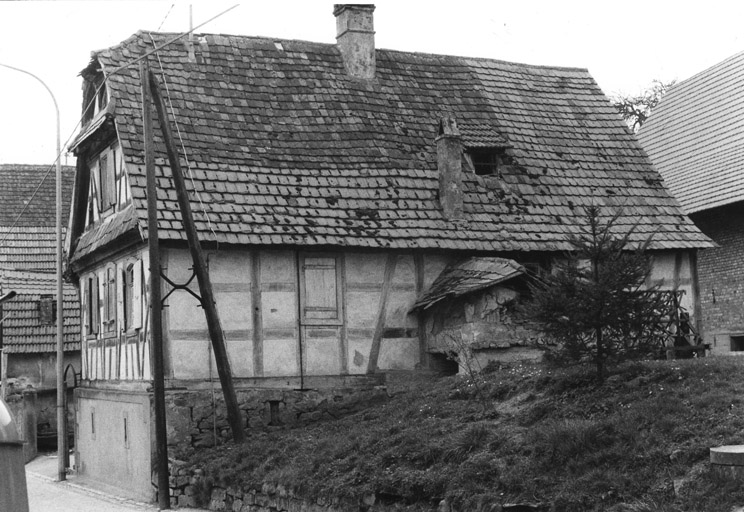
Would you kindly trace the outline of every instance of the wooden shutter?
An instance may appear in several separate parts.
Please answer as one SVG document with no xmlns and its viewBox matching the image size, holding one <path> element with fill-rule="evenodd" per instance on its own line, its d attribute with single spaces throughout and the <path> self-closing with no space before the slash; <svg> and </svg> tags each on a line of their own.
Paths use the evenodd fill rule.
<svg viewBox="0 0 744 512">
<path fill-rule="evenodd" d="M 116 311 L 117 303 L 117 290 L 116 286 L 117 282 L 115 269 L 112 265 L 105 271 L 104 298 L 104 321 L 106 324 L 105 332 L 111 332 L 115 330 Z"/>
<path fill-rule="evenodd" d="M 133 264 L 132 279 L 132 321 L 131 328 L 135 329 L 142 328 L 142 310 L 142 292 L 143 288 L 142 261 L 138 260 Z"/>
<path fill-rule="evenodd" d="M 342 323 L 342 310 L 337 257 L 333 255 L 304 255 L 301 259 L 302 264 L 301 273 L 302 279 L 301 286 L 303 322 L 308 324 L 325 325 L 336 325 Z"/>
</svg>

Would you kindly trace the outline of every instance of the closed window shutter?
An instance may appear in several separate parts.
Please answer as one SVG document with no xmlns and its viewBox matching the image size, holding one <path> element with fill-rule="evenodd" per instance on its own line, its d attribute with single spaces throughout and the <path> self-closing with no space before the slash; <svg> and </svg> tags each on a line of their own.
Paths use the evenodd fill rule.
<svg viewBox="0 0 744 512">
<path fill-rule="evenodd" d="M 143 288 L 142 261 L 140 259 L 134 263 L 132 275 L 133 279 L 132 294 L 132 323 L 131 328 L 142 328 L 142 294 Z"/>
<path fill-rule="evenodd" d="M 337 261 L 335 257 L 305 256 L 303 268 L 304 286 L 303 315 L 305 320 L 311 320 L 320 321 L 324 320 L 335 321 L 340 320 L 338 298 Z"/>
<path fill-rule="evenodd" d="M 108 209 L 116 204 L 116 159 L 114 154 L 110 154 L 106 160 L 107 188 L 106 192 L 107 200 L 105 207 Z"/>
</svg>

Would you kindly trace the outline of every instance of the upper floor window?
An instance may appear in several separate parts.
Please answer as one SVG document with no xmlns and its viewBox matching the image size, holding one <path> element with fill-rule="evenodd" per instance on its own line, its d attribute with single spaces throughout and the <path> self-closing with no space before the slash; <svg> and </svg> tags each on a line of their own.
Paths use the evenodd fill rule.
<svg viewBox="0 0 744 512">
<path fill-rule="evenodd" d="M 91 225 L 103 217 L 129 204 L 131 197 L 127 175 L 124 170 L 123 157 L 119 145 L 115 143 L 104 150 L 88 161 L 90 176 L 87 218 L 87 225 Z"/>
<path fill-rule="evenodd" d="M 113 265 L 106 269 L 104 273 L 103 292 L 103 314 L 102 318 L 103 332 L 106 333 L 114 332 L 116 328 L 116 304 L 117 300 L 116 281 L 116 274 Z"/>
<path fill-rule="evenodd" d="M 101 73 L 92 78 L 85 81 L 84 102 L 84 121 L 87 122 L 91 120 L 100 112 L 105 109 L 108 103 L 108 94 L 106 84 Z"/>
<path fill-rule="evenodd" d="M 85 288 L 83 296 L 84 303 L 85 327 L 85 335 L 94 335 L 98 333 L 99 317 L 99 292 L 98 279 L 96 275 L 93 275 L 86 280 L 85 284 Z"/>
<path fill-rule="evenodd" d="M 129 330 L 133 328 L 133 322 L 134 298 L 135 266 L 134 264 L 130 264 L 124 269 L 122 278 L 123 288 L 123 326 L 124 330 Z"/>
</svg>

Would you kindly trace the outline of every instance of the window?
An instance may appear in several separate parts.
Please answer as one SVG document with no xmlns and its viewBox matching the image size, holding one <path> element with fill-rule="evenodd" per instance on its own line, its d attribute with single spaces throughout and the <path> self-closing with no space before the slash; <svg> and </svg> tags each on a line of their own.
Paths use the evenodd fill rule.
<svg viewBox="0 0 744 512">
<path fill-rule="evenodd" d="M 114 144 L 89 161 L 90 176 L 87 219 L 87 224 L 91 225 L 107 214 L 112 213 L 115 209 L 117 204 L 126 204 L 130 200 L 126 175 L 122 170 L 123 164 L 122 154 L 117 144 Z"/>
<path fill-rule="evenodd" d="M 108 96 L 106 84 L 102 73 L 94 77 L 86 77 L 84 88 L 84 104 L 85 112 L 83 117 L 86 123 L 90 121 L 100 112 L 105 109 L 108 103 Z"/>
<path fill-rule="evenodd" d="M 104 274 L 103 291 L 103 333 L 111 333 L 115 331 L 116 325 L 116 300 L 117 296 L 116 289 L 116 277 L 114 267 L 110 266 L 106 270 Z"/>
<path fill-rule="evenodd" d="M 98 280 L 96 276 L 92 276 L 87 279 L 86 288 L 84 297 L 85 303 L 85 315 L 86 319 L 85 331 L 87 335 L 94 335 L 98 333 L 99 329 L 98 327 L 99 305 Z"/>
<path fill-rule="evenodd" d="M 115 151 L 107 151 L 99 157 L 100 188 L 101 212 L 105 212 L 113 208 L 116 203 L 116 192 Z"/>
<path fill-rule="evenodd" d="M 56 301 L 53 295 L 41 295 L 38 305 L 39 319 L 41 325 L 55 325 L 57 317 L 57 306 Z"/>
<path fill-rule="evenodd" d="M 744 335 L 730 335 L 730 351 L 735 352 L 744 351 Z"/>
<path fill-rule="evenodd" d="M 505 155 L 505 150 L 501 148 L 490 148 L 486 149 L 472 150 L 469 153 L 475 174 L 483 176 L 494 175 L 498 175 L 500 167 L 504 164 Z"/>
<path fill-rule="evenodd" d="M 306 254 L 300 256 L 301 270 L 301 304 L 302 320 L 304 324 L 325 325 L 340 325 L 342 321 L 342 303 L 340 287 L 340 281 L 339 258 L 334 255 L 317 255 Z"/>
<path fill-rule="evenodd" d="M 135 265 L 130 263 L 123 272 L 123 312 L 124 316 L 123 321 L 125 330 L 129 330 L 133 328 L 134 293 L 134 287 L 135 273 L 134 271 Z"/>
</svg>

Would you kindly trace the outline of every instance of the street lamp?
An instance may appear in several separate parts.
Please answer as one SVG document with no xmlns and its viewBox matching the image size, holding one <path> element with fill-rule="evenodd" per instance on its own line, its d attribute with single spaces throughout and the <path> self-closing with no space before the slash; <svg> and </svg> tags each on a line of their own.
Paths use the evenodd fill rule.
<svg viewBox="0 0 744 512">
<path fill-rule="evenodd" d="M 0 399 L 5 399 L 7 391 L 7 379 L 5 365 L 4 363 L 5 359 L 3 349 L 4 349 L 3 336 L 3 322 L 9 315 L 3 315 L 3 303 L 15 297 L 17 293 L 14 291 L 9 291 L 0 297 Z"/>
<path fill-rule="evenodd" d="M 67 441 L 66 436 L 63 385 L 64 357 L 63 324 L 64 311 L 63 306 L 62 261 L 62 228 L 61 224 L 62 212 L 62 186 L 60 130 L 60 120 L 58 104 L 54 95 L 46 83 L 37 76 L 25 70 L 1 63 L 0 66 L 26 74 L 37 80 L 49 92 L 54 105 L 56 117 L 56 239 L 56 262 L 57 296 L 57 363 L 56 367 L 57 379 L 57 428 L 58 434 L 57 438 L 58 452 L 58 481 L 66 480 L 65 455 Z"/>
</svg>

